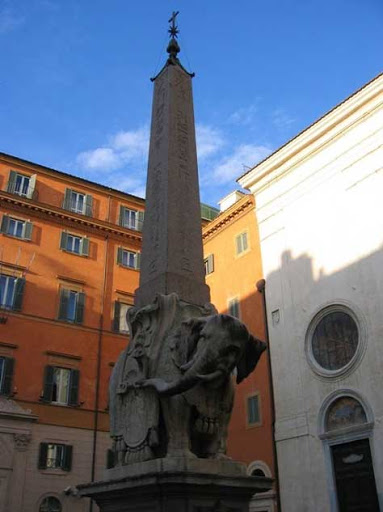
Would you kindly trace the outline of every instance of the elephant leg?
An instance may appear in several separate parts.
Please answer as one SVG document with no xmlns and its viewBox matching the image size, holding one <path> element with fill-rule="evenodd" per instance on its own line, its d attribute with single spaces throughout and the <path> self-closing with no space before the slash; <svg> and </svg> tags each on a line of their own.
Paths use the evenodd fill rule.
<svg viewBox="0 0 383 512">
<path fill-rule="evenodd" d="M 195 458 L 195 456 L 190 450 L 190 435 L 189 431 L 190 409 L 184 398 L 180 395 L 169 397 L 164 397 L 161 401 L 162 411 L 168 438 L 167 457 L 190 457 Z"/>
</svg>

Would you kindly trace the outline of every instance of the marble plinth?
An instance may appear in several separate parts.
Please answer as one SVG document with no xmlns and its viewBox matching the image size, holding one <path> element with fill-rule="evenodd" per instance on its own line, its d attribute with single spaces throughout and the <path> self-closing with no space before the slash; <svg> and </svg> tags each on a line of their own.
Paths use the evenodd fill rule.
<svg viewBox="0 0 383 512">
<path fill-rule="evenodd" d="M 272 483 L 272 478 L 247 476 L 244 465 L 228 460 L 211 460 L 176 458 L 168 458 L 154 460 L 111 469 L 106 471 L 104 480 L 78 486 L 80 495 L 94 499 L 102 512 L 242 512 L 248 512 L 250 499 L 255 493 L 270 490 Z"/>
</svg>

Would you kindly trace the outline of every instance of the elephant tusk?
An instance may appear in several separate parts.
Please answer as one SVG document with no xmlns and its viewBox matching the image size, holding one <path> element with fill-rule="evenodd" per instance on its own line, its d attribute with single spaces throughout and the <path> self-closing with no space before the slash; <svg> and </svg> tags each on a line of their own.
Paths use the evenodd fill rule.
<svg viewBox="0 0 383 512">
<path fill-rule="evenodd" d="M 197 374 L 197 378 L 202 381 L 205 382 L 210 382 L 222 376 L 223 375 L 223 371 L 221 370 L 216 370 L 215 372 L 205 375 L 203 375 Z"/>
</svg>

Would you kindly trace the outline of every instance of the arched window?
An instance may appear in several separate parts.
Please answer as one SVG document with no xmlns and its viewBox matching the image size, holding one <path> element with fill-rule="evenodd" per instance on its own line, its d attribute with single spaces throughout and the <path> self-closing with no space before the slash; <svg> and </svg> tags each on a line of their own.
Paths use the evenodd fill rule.
<svg viewBox="0 0 383 512">
<path fill-rule="evenodd" d="M 335 431 L 339 429 L 359 425 L 367 422 L 366 414 L 363 407 L 358 400 L 350 396 L 342 396 L 331 403 L 327 410 L 325 422 L 325 428 L 327 432 Z"/>
<path fill-rule="evenodd" d="M 39 508 L 39 512 L 62 512 L 62 506 L 58 498 L 57 498 L 53 496 L 46 496 L 41 503 Z"/>
</svg>

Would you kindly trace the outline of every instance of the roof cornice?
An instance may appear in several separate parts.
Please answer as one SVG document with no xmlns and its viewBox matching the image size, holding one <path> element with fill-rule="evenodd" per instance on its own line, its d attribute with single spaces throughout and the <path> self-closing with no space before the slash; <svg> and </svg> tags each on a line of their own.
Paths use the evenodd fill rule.
<svg viewBox="0 0 383 512">
<path fill-rule="evenodd" d="M 358 122 L 368 114 L 383 105 L 383 72 L 353 94 L 276 151 L 249 171 L 236 180 L 242 187 L 257 193 L 271 181 L 286 173 L 290 169 L 320 149 L 346 130 Z M 368 104 L 369 110 L 365 108 Z"/>
<path fill-rule="evenodd" d="M 203 228 L 202 233 L 202 237 L 203 241 L 205 241 L 213 236 L 217 234 L 221 231 L 229 224 L 237 220 L 241 216 L 246 213 L 249 209 L 254 208 L 255 204 L 254 195 L 247 194 L 241 199 L 229 208 L 223 212 L 217 217 Z"/>
</svg>

